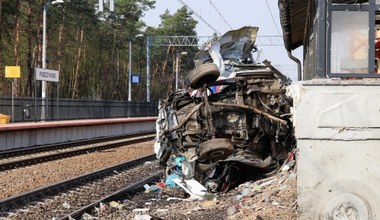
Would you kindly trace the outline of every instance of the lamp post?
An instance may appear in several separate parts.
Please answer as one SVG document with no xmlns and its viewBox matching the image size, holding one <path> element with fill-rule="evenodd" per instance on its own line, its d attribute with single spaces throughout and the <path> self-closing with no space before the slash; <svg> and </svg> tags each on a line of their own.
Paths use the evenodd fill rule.
<svg viewBox="0 0 380 220">
<path fill-rule="evenodd" d="M 176 76 L 175 81 L 175 90 L 177 93 L 178 89 L 178 83 L 179 67 L 179 60 L 181 55 L 186 55 L 189 53 L 185 52 L 180 52 L 182 53 L 177 53 L 176 56 L 176 74 L 175 78 Z"/>
<path fill-rule="evenodd" d="M 132 99 L 131 85 L 132 83 L 132 58 L 131 60 L 132 56 L 132 40 L 130 37 L 129 42 L 129 68 L 128 91 L 128 101 L 129 103 Z M 138 34 L 134 36 L 135 38 L 142 37 L 143 37 L 143 34 Z"/>
<path fill-rule="evenodd" d="M 42 68 L 45 69 L 46 69 L 46 22 L 47 4 L 49 3 L 45 3 L 44 5 L 43 12 L 43 34 L 42 39 L 43 37 L 42 50 Z M 46 110 L 46 97 L 47 83 L 46 81 L 42 81 L 41 97 L 42 101 L 41 112 L 41 121 L 45 121 L 46 117 L 45 108 Z M 64 3 L 64 0 L 56 0 L 51 2 L 52 5 L 56 4 L 60 4 Z"/>
<path fill-rule="evenodd" d="M 150 40 L 150 36 L 147 36 L 146 39 L 146 96 L 147 102 L 150 102 L 150 57 L 149 52 Z"/>
</svg>

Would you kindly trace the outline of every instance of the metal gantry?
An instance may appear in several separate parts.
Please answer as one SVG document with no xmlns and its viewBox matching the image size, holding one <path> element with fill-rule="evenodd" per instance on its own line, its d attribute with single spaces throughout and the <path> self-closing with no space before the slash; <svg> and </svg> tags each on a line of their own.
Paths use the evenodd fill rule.
<svg viewBox="0 0 380 220">
<path fill-rule="evenodd" d="M 149 47 L 154 46 L 174 46 L 172 47 L 185 46 L 197 47 L 201 49 L 205 48 L 207 45 L 220 38 L 221 37 L 215 36 L 147 36 L 147 47 L 146 51 L 147 73 L 146 77 L 147 83 L 146 81 L 147 87 L 147 102 L 150 102 L 150 51 Z M 260 46 L 282 46 L 284 45 L 283 41 L 283 37 L 280 35 L 262 35 L 256 37 L 255 45 Z"/>
<path fill-rule="evenodd" d="M 149 40 L 149 46 L 196 46 L 201 47 L 205 46 L 205 43 L 210 43 L 220 38 L 216 36 L 148 36 Z M 280 35 L 263 35 L 261 36 L 257 36 L 256 40 L 255 45 L 260 46 L 282 46 L 284 45 L 282 36 Z"/>
</svg>

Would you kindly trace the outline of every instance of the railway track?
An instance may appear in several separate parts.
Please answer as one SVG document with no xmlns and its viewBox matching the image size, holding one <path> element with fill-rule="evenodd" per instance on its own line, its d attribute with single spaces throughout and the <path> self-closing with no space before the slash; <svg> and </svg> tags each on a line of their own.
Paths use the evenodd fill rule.
<svg viewBox="0 0 380 220">
<path fill-rule="evenodd" d="M 35 164 L 59 159 L 94 152 L 118 147 L 131 144 L 153 140 L 155 136 L 152 132 L 148 133 L 140 133 L 126 136 L 122 136 L 83 141 L 72 142 L 65 144 L 52 145 L 46 146 L 36 147 L 25 149 L 20 149 L 2 152 L 0 154 L 0 171 L 2 171 L 17 168 L 31 165 Z"/>
<path fill-rule="evenodd" d="M 148 155 L 134 160 L 91 173 L 84 175 L 52 185 L 34 190 L 29 192 L 0 201 L 0 218 L 15 219 L 68 219 L 80 217 L 84 212 L 88 212 L 96 206 L 103 202 L 120 199 L 123 195 L 138 190 L 142 190 L 144 184 L 158 180 L 163 173 L 159 171 L 157 161 L 155 161 L 155 155 Z"/>
</svg>

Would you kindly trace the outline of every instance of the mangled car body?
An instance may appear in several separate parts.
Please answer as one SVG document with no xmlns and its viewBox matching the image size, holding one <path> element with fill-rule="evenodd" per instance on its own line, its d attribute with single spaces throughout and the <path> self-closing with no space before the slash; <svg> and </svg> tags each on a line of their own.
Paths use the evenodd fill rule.
<svg viewBox="0 0 380 220">
<path fill-rule="evenodd" d="M 291 99 L 285 95 L 285 87 L 291 81 L 267 62 L 259 64 L 253 60 L 252 55 L 256 48 L 254 44 L 258 28 L 250 27 L 244 28 L 226 33 L 206 51 L 200 52 L 197 57 L 196 67 L 188 76 L 191 88 L 186 91 L 181 91 L 171 94 L 166 100 L 160 100 L 159 109 L 159 116 L 156 124 L 157 134 L 155 146 L 155 151 L 160 162 L 166 169 L 166 176 L 174 174 L 186 179 L 193 178 L 200 182 L 211 192 L 227 191 L 239 183 L 259 177 L 276 169 L 286 158 L 294 146 L 293 129 L 290 120 L 290 114 Z"/>
</svg>

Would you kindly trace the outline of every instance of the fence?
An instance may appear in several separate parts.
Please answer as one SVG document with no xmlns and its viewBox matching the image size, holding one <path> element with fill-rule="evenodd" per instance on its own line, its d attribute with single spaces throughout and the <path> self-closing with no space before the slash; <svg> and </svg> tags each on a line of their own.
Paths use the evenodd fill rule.
<svg viewBox="0 0 380 220">
<path fill-rule="evenodd" d="M 67 99 L 60 99 L 58 104 L 55 98 L 48 100 L 46 121 L 59 120 L 92 119 L 105 118 L 130 117 L 151 116 L 157 116 L 158 112 L 157 106 L 159 104 L 155 102 L 132 102 L 120 101 L 98 100 L 89 100 Z M 41 98 L 38 98 L 35 106 L 34 98 L 14 98 L 14 122 L 41 121 Z M 12 111 L 12 102 L 11 97 L 0 97 L 0 113 L 11 115 Z"/>
</svg>

